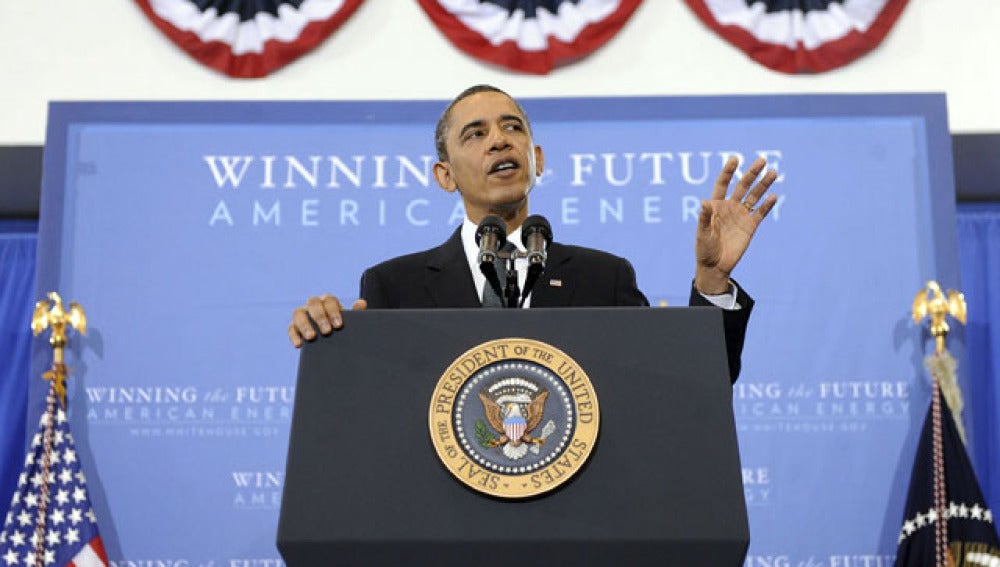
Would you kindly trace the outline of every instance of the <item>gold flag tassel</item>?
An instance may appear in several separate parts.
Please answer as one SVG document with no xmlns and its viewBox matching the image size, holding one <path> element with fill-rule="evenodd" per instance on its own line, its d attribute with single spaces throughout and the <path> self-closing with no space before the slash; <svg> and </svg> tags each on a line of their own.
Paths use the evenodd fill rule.
<svg viewBox="0 0 1000 567">
<path fill-rule="evenodd" d="M 945 318 L 949 314 L 962 323 L 966 324 L 966 305 L 963 294 L 950 289 L 945 296 L 937 282 L 929 281 L 924 289 L 916 294 L 913 304 L 913 319 L 918 325 L 926 316 L 931 319 L 931 332 L 935 338 L 935 354 L 924 357 L 924 365 L 932 377 L 932 399 L 931 403 L 932 425 L 932 443 L 934 507 L 939 518 L 946 518 L 947 497 L 942 434 L 942 421 L 939 390 L 952 412 L 954 422 L 964 445 L 966 439 L 961 417 L 963 402 L 956 376 L 957 363 L 945 346 L 945 339 L 950 329 Z M 947 521 L 942 520 L 935 523 L 935 566 L 940 567 L 952 567 L 956 563 L 948 548 Z"/>
<path fill-rule="evenodd" d="M 67 333 L 68 327 L 74 328 L 82 334 L 86 333 L 86 318 L 83 309 L 79 304 L 72 302 L 68 311 L 63 308 L 61 297 L 55 291 L 48 294 L 49 301 L 40 301 L 36 303 L 31 323 L 32 332 L 36 337 L 47 328 L 52 328 L 49 342 L 53 349 L 53 362 L 50 370 L 42 374 L 43 378 L 51 382 L 46 399 L 46 412 L 43 417 L 44 428 L 41 472 L 40 499 L 35 530 L 35 567 L 43 567 L 45 554 L 47 510 L 49 501 L 49 481 L 55 422 L 57 418 L 55 403 L 57 396 L 64 412 L 66 408 L 66 387 L 67 369 L 64 358 L 64 349 L 67 343 Z"/>
</svg>

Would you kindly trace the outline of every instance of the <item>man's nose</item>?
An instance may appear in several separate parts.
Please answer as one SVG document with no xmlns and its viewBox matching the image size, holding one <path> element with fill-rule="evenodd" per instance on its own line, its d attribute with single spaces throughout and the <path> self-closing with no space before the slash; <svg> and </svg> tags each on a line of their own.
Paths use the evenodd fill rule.
<svg viewBox="0 0 1000 567">
<path fill-rule="evenodd" d="M 491 151 L 497 151 L 509 148 L 510 145 L 507 133 L 503 128 L 496 128 L 491 131 L 490 148 Z"/>
</svg>

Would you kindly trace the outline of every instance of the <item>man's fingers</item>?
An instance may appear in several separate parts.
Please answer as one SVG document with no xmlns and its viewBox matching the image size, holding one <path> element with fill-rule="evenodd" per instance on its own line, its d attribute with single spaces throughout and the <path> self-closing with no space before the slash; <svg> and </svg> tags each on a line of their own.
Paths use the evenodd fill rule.
<svg viewBox="0 0 1000 567">
<path fill-rule="evenodd" d="M 716 181 L 711 197 L 712 200 L 720 200 L 725 199 L 731 179 L 738 166 L 738 160 L 735 156 L 731 156 L 726 162 Z"/>
<path fill-rule="evenodd" d="M 305 307 L 299 307 L 293 312 L 292 321 L 289 326 L 289 336 L 293 344 L 297 347 L 301 345 L 303 339 L 307 341 L 315 339 L 316 335 Z"/>
<path fill-rule="evenodd" d="M 302 332 L 303 337 L 308 340 L 315 338 L 312 328 L 311 322 L 315 322 L 320 332 L 325 335 L 331 333 L 333 329 L 341 327 L 340 314 L 341 307 L 338 298 L 328 294 L 319 297 L 313 296 L 308 299 L 304 308 L 300 308 L 306 316 L 306 320 L 302 321 L 298 316 L 293 319 Z M 302 328 L 303 324 L 308 329 L 308 333 Z"/>
<path fill-rule="evenodd" d="M 767 161 L 762 158 L 758 158 L 752 163 L 744 174 L 737 183 L 731 198 L 737 201 L 742 201 L 744 197 L 765 166 Z"/>
<path fill-rule="evenodd" d="M 288 334 L 290 340 L 295 348 L 300 348 L 303 342 L 302 338 L 297 328 L 294 323 L 289 323 Z"/>
<path fill-rule="evenodd" d="M 294 310 L 288 330 L 289 339 L 296 348 L 300 347 L 305 341 L 313 341 L 316 337 L 315 325 L 323 335 L 328 335 L 343 326 L 342 311 L 342 305 L 336 297 L 330 294 L 325 294 L 322 296 L 309 298 L 305 305 Z M 367 309 L 367 303 L 364 299 L 353 302 L 352 309 Z"/>
<path fill-rule="evenodd" d="M 776 195 L 769 195 L 760 206 L 755 209 L 753 214 L 759 217 L 759 220 L 763 220 L 775 205 L 778 199 Z"/>
<path fill-rule="evenodd" d="M 321 324 L 319 329 L 325 335 L 330 333 L 330 325 L 336 330 L 344 326 L 344 320 L 340 318 L 340 313 L 344 308 L 340 304 L 340 300 L 328 293 L 319 298 L 323 306 L 322 316 L 326 322 L 327 326 L 325 329 Z M 320 320 L 313 316 L 318 325 Z"/>
<path fill-rule="evenodd" d="M 699 222 L 699 230 L 708 230 L 711 224 L 712 207 L 711 202 L 702 199 L 701 205 L 702 205 L 698 220 Z"/>
<path fill-rule="evenodd" d="M 773 169 L 766 172 L 761 180 L 754 187 L 747 196 L 746 201 L 751 207 L 756 207 L 761 198 L 777 178 L 777 172 Z"/>
</svg>

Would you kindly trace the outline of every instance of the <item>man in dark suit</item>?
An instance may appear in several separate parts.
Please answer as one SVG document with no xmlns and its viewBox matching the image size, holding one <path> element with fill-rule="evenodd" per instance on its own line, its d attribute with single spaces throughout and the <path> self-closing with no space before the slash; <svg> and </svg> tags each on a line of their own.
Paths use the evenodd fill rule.
<svg viewBox="0 0 1000 567">
<path fill-rule="evenodd" d="M 392 259 L 367 270 L 361 278 L 361 297 L 351 309 L 386 308 L 480 307 L 485 287 L 485 278 L 476 267 L 475 226 L 488 215 L 500 216 L 506 225 L 509 242 L 520 243 L 520 228 L 527 217 L 530 191 L 544 168 L 543 148 L 534 144 L 527 115 L 516 101 L 496 87 L 480 85 L 464 90 L 447 108 L 436 126 L 435 141 L 439 160 L 434 166 L 434 178 L 444 190 L 461 194 L 467 219 L 448 241 L 436 248 Z M 696 237 L 696 269 L 690 305 L 716 305 L 723 308 L 731 379 L 737 379 L 745 330 L 753 302 L 729 277 L 747 247 L 758 226 L 777 201 L 775 196 L 763 196 L 777 175 L 770 170 L 754 185 L 766 165 L 762 159 L 755 161 L 737 183 L 730 197 L 725 198 L 738 162 L 732 157 L 720 172 L 710 200 L 703 201 Z M 633 269 L 627 260 L 601 251 L 551 243 L 544 275 L 527 300 L 533 307 L 588 306 L 648 306 L 646 297 L 638 290 Z M 343 326 L 339 299 L 328 294 L 310 299 L 294 311 L 288 337 L 296 347 L 316 337 L 312 320 L 323 335 Z M 518 268 L 521 278 L 527 270 Z"/>
</svg>

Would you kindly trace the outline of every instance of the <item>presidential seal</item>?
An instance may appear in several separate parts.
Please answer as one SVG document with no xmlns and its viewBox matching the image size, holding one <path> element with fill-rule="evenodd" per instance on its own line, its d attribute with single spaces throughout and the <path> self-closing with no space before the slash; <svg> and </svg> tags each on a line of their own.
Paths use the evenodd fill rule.
<svg viewBox="0 0 1000 567">
<path fill-rule="evenodd" d="M 433 393 L 429 413 L 430 434 L 435 450 L 445 466 L 457 479 L 477 491 L 501 498 L 523 498 L 546 493 L 565 483 L 577 473 L 590 455 L 597 438 L 599 422 L 599 407 L 592 384 L 583 369 L 563 352 L 547 344 L 530 339 L 508 338 L 482 343 L 459 356 L 442 375 Z"/>
</svg>

